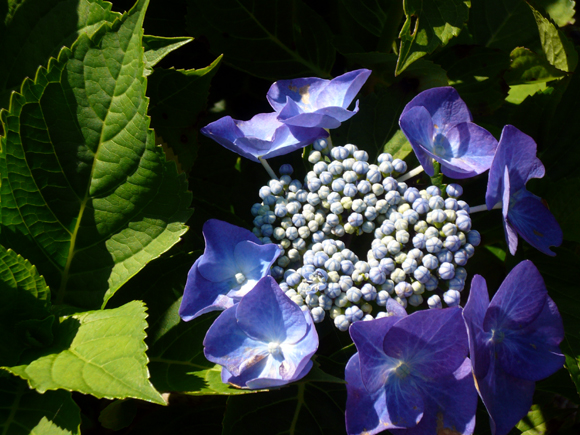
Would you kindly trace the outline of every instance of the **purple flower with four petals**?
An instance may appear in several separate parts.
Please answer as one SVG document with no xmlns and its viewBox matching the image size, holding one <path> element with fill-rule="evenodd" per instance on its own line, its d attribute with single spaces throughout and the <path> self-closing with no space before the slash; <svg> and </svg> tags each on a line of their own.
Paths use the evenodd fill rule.
<svg viewBox="0 0 580 435">
<path fill-rule="evenodd" d="M 469 333 L 470 354 L 479 393 L 489 413 L 493 435 L 506 435 L 516 423 L 527 414 L 531 406 L 536 381 L 546 378 L 562 367 L 565 360 L 558 346 L 564 336 L 562 321 L 556 305 L 549 296 L 539 271 L 530 261 L 522 261 L 509 273 L 490 303 L 485 279 L 478 275 L 473 278 L 469 297 L 463 313 Z"/>
<path fill-rule="evenodd" d="M 238 304 L 227 309 L 217 318 L 208 331 L 204 340 L 204 354 L 209 361 L 222 365 L 222 381 L 241 388 L 258 389 L 281 386 L 303 378 L 309 371 L 313 364 L 311 358 L 318 348 L 318 336 L 310 314 L 303 312 L 298 305 L 288 298 L 272 277 L 265 277 L 258 282 L 252 291 L 245 295 Z"/>
<path fill-rule="evenodd" d="M 542 178 L 545 173 L 544 166 L 536 156 L 537 145 L 532 138 L 511 125 L 505 125 L 490 170 L 486 195 L 486 207 L 491 210 L 496 204 L 501 202 L 504 221 L 504 228 L 509 249 L 512 255 L 516 253 L 518 242 L 518 234 L 525 240 L 540 251 L 548 255 L 555 256 L 554 252 L 550 250 L 550 246 L 559 246 L 562 242 L 563 234 L 556 220 L 552 214 L 537 196 L 529 192 L 525 187 L 528 180 L 532 178 Z"/>
<path fill-rule="evenodd" d="M 204 254 L 197 259 L 189 272 L 179 313 L 183 320 L 189 321 L 206 312 L 225 309 L 230 307 L 253 288 L 260 279 L 270 273 L 270 268 L 281 252 L 279 247 L 274 244 L 262 245 L 258 238 L 250 231 L 219 220 L 211 219 L 204 224 L 203 230 L 206 246 Z"/>
<path fill-rule="evenodd" d="M 270 104 L 278 114 L 278 120 L 290 126 L 331 129 L 339 127 L 342 122 L 349 119 L 358 112 L 358 99 L 352 112 L 347 109 L 372 72 L 366 69 L 352 71 L 330 80 L 326 80 L 312 77 L 278 81 L 271 86 L 267 94 L 267 98 Z"/>
<path fill-rule="evenodd" d="M 388 429 L 394 433 L 421 435 L 433 434 L 438 430 L 448 428 L 462 434 L 471 434 L 474 428 L 477 397 L 470 368 L 467 334 L 460 308 L 449 308 L 439 310 L 419 311 L 405 317 L 386 317 L 370 321 L 353 323 L 349 331 L 358 351 L 349 361 L 345 371 L 347 387 L 346 426 L 349 435 L 361 434 L 372 435 Z"/>
<path fill-rule="evenodd" d="M 433 158 L 440 163 L 442 173 L 451 178 L 460 179 L 472 177 L 482 173 L 489 169 L 497 146 L 497 141 L 487 130 L 473 123 L 471 113 L 454 88 L 450 87 L 442 87 L 426 90 L 418 95 L 406 105 L 399 120 L 399 125 L 412 146 L 419 161 L 429 176 L 434 176 Z"/>
</svg>

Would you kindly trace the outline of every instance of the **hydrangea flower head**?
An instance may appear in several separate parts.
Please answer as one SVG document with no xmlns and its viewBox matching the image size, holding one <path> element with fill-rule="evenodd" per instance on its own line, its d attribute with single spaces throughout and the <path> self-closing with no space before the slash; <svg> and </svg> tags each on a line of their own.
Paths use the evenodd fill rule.
<svg viewBox="0 0 580 435">
<path fill-rule="evenodd" d="M 286 296 L 272 277 L 265 277 L 256 284 L 253 290 L 244 296 L 238 304 L 227 309 L 217 318 L 208 331 L 204 340 L 204 352 L 207 359 L 222 366 L 222 381 L 242 388 L 257 389 L 274 387 L 284 385 L 302 378 L 307 374 L 313 365 L 311 358 L 318 348 L 318 336 L 310 314 L 304 312 Z"/>
<path fill-rule="evenodd" d="M 303 127 L 315 127 L 328 129 L 340 127 L 341 123 L 349 119 L 358 112 L 358 99 L 352 112 L 347 109 L 372 72 L 366 69 L 352 71 L 330 80 L 326 80 L 312 77 L 277 81 L 270 88 L 267 94 L 267 98 L 271 105 L 278 114 L 278 120 L 288 125 Z"/>
<path fill-rule="evenodd" d="M 486 197 L 487 208 L 491 209 L 501 200 L 506 238 L 511 254 L 515 254 L 518 243 L 518 234 L 525 240 L 540 251 L 548 255 L 555 256 L 554 252 L 550 250 L 550 246 L 559 246 L 562 242 L 563 234 L 555 218 L 538 197 L 528 191 L 525 187 L 528 180 L 532 178 L 542 178 L 545 173 L 544 166 L 536 156 L 537 145 L 532 138 L 511 125 L 506 125 L 503 129 L 497 151 L 490 169 Z"/>
<path fill-rule="evenodd" d="M 433 434 L 439 429 L 449 428 L 463 434 L 470 434 L 474 430 L 477 395 L 470 370 L 467 335 L 460 308 L 448 308 L 439 310 L 419 311 L 402 318 L 392 316 L 365 322 L 354 323 L 349 330 L 358 351 L 350 360 L 346 367 L 347 394 L 346 421 L 348 435 L 362 434 L 371 435 L 388 429 L 394 433 L 417 434 Z"/>
<path fill-rule="evenodd" d="M 484 172 L 489 169 L 497 146 L 497 141 L 488 131 L 473 123 L 471 113 L 454 88 L 450 87 L 443 87 L 425 90 L 409 102 L 403 111 L 399 120 L 399 125 L 412 146 L 419 161 L 428 175 L 434 176 L 433 158 L 440 163 L 442 173 L 451 178 L 459 179 L 472 177 Z"/>
<path fill-rule="evenodd" d="M 280 254 L 280 249 L 277 245 L 271 244 L 262 245 L 258 238 L 250 231 L 222 221 L 211 219 L 204 224 L 203 230 L 206 246 L 204 254 L 197 259 L 189 272 L 179 313 L 183 320 L 188 321 L 206 312 L 228 308 L 238 301 L 241 297 L 252 289 L 261 278 L 269 274 L 271 266 Z"/>
<path fill-rule="evenodd" d="M 485 279 L 478 275 L 473 278 L 469 298 L 463 313 L 469 332 L 470 355 L 479 393 L 489 413 L 493 435 L 506 435 L 518 421 L 526 415 L 531 405 L 536 381 L 546 378 L 563 366 L 564 358 L 558 346 L 564 335 L 562 321 L 556 306 L 548 294 L 539 271 L 530 261 L 522 261 L 509 273 L 490 303 Z"/>
<path fill-rule="evenodd" d="M 318 128 L 306 128 L 289 126 L 277 120 L 278 113 L 273 113 L 258 114 L 248 121 L 240 121 L 227 116 L 209 124 L 200 130 L 204 135 L 213 139 L 226 148 L 255 162 L 259 162 L 259 158 L 265 159 L 286 154 L 310 144 L 317 139 L 328 137 L 328 133 L 324 129 Z"/>
</svg>

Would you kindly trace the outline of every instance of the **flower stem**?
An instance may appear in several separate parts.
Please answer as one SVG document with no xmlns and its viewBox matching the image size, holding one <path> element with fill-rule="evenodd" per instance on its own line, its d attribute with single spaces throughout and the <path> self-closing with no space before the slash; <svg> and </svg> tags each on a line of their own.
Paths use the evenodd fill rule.
<svg viewBox="0 0 580 435">
<path fill-rule="evenodd" d="M 278 180 L 278 178 L 271 167 L 266 160 L 260 157 L 258 157 L 258 158 L 260 162 L 263 166 L 272 179 Z"/>
<path fill-rule="evenodd" d="M 486 205 L 484 204 L 476 206 L 473 207 L 470 207 L 470 214 L 477 213 L 477 212 L 486 211 L 488 210 Z M 502 202 L 498 202 L 492 209 L 501 209 L 502 207 Z"/>
<path fill-rule="evenodd" d="M 398 182 L 403 182 L 419 174 L 424 171 L 424 168 L 420 166 L 408 172 L 397 179 Z"/>
</svg>

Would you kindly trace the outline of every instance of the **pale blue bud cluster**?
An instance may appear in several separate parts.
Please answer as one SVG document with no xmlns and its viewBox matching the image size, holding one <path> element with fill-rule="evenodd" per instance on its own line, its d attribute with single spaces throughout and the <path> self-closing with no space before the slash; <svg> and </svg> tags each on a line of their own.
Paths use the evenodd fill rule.
<svg viewBox="0 0 580 435">
<path fill-rule="evenodd" d="M 429 308 L 458 305 L 466 278 L 465 265 L 481 239 L 479 233 L 471 228 L 469 206 L 459 199 L 462 192 L 461 185 L 449 184 L 443 193 L 436 185 L 420 190 L 396 179 L 408 169 L 406 163 L 386 153 L 378 155 L 377 164 L 369 164 L 368 153 L 351 144 L 332 148 L 315 146 L 307 158 L 313 166 L 302 182 L 292 178 L 293 168 L 284 164 L 280 169 L 280 180 L 273 179 L 258 192 L 262 202 L 253 205 L 251 211 L 254 218 L 253 232 L 264 243 L 277 243 L 283 251 L 270 272 L 287 295 L 304 310 L 309 310 L 315 323 L 323 321 L 327 313 L 339 330 L 347 330 L 352 322 L 386 316 L 387 299 L 392 298 L 404 307 L 422 305 L 426 296 Z M 366 233 L 375 234 L 366 261 L 361 261 L 340 239 Z"/>
</svg>

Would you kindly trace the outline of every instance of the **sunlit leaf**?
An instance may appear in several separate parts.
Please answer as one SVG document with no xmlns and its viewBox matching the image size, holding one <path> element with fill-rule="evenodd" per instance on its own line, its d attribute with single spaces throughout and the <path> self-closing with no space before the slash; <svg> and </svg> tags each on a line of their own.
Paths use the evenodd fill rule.
<svg viewBox="0 0 580 435">
<path fill-rule="evenodd" d="M 155 145 L 153 132 L 148 129 L 146 82 L 143 72 L 142 23 L 147 1 L 140 0 L 133 9 L 112 25 L 103 25 L 92 37 L 82 34 L 70 50 L 66 48 L 44 68 L 40 68 L 34 81 L 26 79 L 19 94 L 13 94 L 10 110 L 1 113 L 5 131 L 0 158 L 0 171 L 2 175 L 2 243 L 8 247 L 17 247 L 19 253 L 34 263 L 53 288 L 57 303 L 65 302 L 87 308 L 99 307 L 149 261 L 157 257 L 179 241 L 186 228 L 184 223 L 192 213 L 187 209 L 192 198 L 186 189 L 185 179 L 177 174 L 174 163 L 166 162 L 163 150 Z"/>
<path fill-rule="evenodd" d="M 139 301 L 133 301 L 119 308 L 84 312 L 62 319 L 56 331 L 54 344 L 48 348 L 37 351 L 30 351 L 24 355 L 21 365 L 5 368 L 11 372 L 27 380 L 30 386 L 42 393 L 48 390 L 62 389 L 90 394 L 100 398 L 136 398 L 160 404 L 166 403 L 149 382 L 145 342 L 146 314 L 144 304 Z"/>
</svg>

